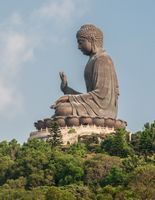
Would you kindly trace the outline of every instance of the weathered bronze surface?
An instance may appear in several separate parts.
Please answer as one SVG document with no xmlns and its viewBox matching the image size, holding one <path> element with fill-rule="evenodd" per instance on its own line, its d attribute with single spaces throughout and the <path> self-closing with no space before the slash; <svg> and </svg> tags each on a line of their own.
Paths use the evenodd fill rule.
<svg viewBox="0 0 155 200">
<path fill-rule="evenodd" d="M 118 120 L 110 118 L 108 118 L 98 117 L 98 116 L 93 118 L 88 116 L 80 116 L 82 117 L 70 115 L 68 116 L 55 116 L 54 118 L 50 118 L 42 120 L 38 120 L 38 121 L 34 123 L 34 125 L 38 131 L 39 131 L 43 130 L 47 128 L 51 128 L 52 126 L 53 120 L 57 122 L 60 127 L 68 127 L 86 125 L 90 126 L 103 127 L 113 128 L 116 130 L 122 128 L 126 128 L 127 124 L 127 122 L 119 119 Z"/>
<path fill-rule="evenodd" d="M 117 78 L 112 59 L 110 57 L 103 48 L 103 34 L 101 30 L 93 25 L 87 24 L 81 27 L 76 36 L 77 37 L 78 47 L 83 53 L 85 55 L 89 56 L 89 59 L 84 71 L 84 76 L 86 85 L 87 93 L 82 94 L 69 87 L 68 84 L 66 75 L 62 72 L 60 72 L 61 84 L 61 89 L 65 95 L 58 99 L 54 105 L 51 107 L 55 109 L 55 116 L 63 115 L 64 116 L 68 115 L 81 116 L 86 116 L 95 117 L 97 116 L 107 118 L 111 118 L 115 119 L 117 115 L 117 108 L 119 91 Z"/>
</svg>

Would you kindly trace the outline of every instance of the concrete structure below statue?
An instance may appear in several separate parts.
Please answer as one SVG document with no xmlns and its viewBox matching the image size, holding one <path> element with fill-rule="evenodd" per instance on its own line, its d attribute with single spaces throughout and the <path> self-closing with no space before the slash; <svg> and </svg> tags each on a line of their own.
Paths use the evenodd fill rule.
<svg viewBox="0 0 155 200">
<path fill-rule="evenodd" d="M 53 120 L 56 121 L 59 125 L 62 136 L 62 140 L 64 145 L 68 144 L 72 144 L 76 143 L 80 140 L 86 140 L 89 138 L 96 138 L 99 144 L 101 142 L 100 141 L 105 139 L 109 134 L 113 134 L 117 132 L 115 131 L 120 128 L 126 128 L 127 124 L 125 121 L 121 120 L 117 120 L 110 118 L 100 118 L 98 117 L 92 118 L 84 116 L 83 117 L 71 116 L 66 117 L 62 116 L 58 116 L 60 117 L 51 118 L 47 118 L 43 120 L 38 120 L 38 121 L 34 123 L 37 130 L 30 133 L 30 135 L 29 139 L 33 139 L 34 138 L 46 140 L 50 138 L 51 136 L 49 130 L 50 127 Z"/>
<path fill-rule="evenodd" d="M 102 127 L 98 127 L 94 125 L 80 125 L 82 126 L 64 127 L 60 127 L 60 129 L 62 136 L 63 145 L 69 144 L 73 144 L 78 142 L 80 140 L 85 140 L 88 138 L 96 138 L 98 142 L 96 143 L 100 143 L 100 141 L 104 140 L 109 134 L 113 134 L 116 132 L 114 128 Z M 30 135 L 29 139 L 33 139 L 35 138 L 45 140 L 49 139 L 50 137 L 51 136 L 48 128 L 44 129 L 43 129 L 36 131 L 31 132 Z"/>
</svg>

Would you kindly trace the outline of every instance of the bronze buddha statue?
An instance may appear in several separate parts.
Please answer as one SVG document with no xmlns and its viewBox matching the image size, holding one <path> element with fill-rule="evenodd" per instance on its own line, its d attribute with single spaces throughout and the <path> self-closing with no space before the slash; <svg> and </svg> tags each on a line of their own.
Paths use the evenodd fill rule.
<svg viewBox="0 0 155 200">
<path fill-rule="evenodd" d="M 117 114 L 117 110 L 119 90 L 118 84 L 117 77 L 112 60 L 103 48 L 103 34 L 101 30 L 93 25 L 87 24 L 82 26 L 76 35 L 78 44 L 78 48 L 82 51 L 83 54 L 89 56 L 89 59 L 87 63 L 84 72 L 84 76 L 86 85 L 87 93 L 81 93 L 75 90 L 68 86 L 67 78 L 64 72 L 60 72 L 61 84 L 61 89 L 65 95 L 61 97 L 50 107 L 55 109 L 55 116 L 69 116 L 67 115 L 82 116 L 96 117 L 111 118 L 116 119 Z"/>
</svg>

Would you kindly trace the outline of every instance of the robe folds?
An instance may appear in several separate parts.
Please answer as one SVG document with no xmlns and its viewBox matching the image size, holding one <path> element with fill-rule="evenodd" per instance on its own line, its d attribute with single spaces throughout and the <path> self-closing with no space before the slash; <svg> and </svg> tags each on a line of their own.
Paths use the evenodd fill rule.
<svg viewBox="0 0 155 200">
<path fill-rule="evenodd" d="M 69 94 L 69 101 L 72 107 L 73 111 L 73 115 L 81 116 L 85 116 L 96 117 L 96 116 L 115 119 L 117 115 L 118 100 L 119 90 L 116 72 L 115 73 L 114 65 L 111 59 L 108 55 L 104 50 L 102 50 L 97 53 L 91 57 L 86 65 L 84 72 L 84 77 L 86 85 L 87 93 L 82 94 L 78 92 L 67 86 L 64 91 L 64 94 Z"/>
</svg>

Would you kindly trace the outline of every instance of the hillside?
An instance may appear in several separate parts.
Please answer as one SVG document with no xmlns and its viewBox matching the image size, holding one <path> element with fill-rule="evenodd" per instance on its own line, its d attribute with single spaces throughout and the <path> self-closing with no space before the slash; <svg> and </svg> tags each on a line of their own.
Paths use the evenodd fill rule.
<svg viewBox="0 0 155 200">
<path fill-rule="evenodd" d="M 132 135 L 131 141 L 128 141 L 128 133 L 123 129 L 118 130 L 115 135 L 110 136 L 99 144 L 86 141 L 83 143 L 73 144 L 75 145 L 61 146 L 61 137 L 55 137 L 54 141 L 52 140 L 46 141 L 42 141 L 34 139 L 20 145 L 15 139 L 9 142 L 3 140 L 0 144 L 0 200 L 14 199 L 25 200 L 94 200 L 150 200 L 155 200 L 155 194 L 155 123 L 150 124 L 146 124 L 142 130 Z"/>
</svg>

